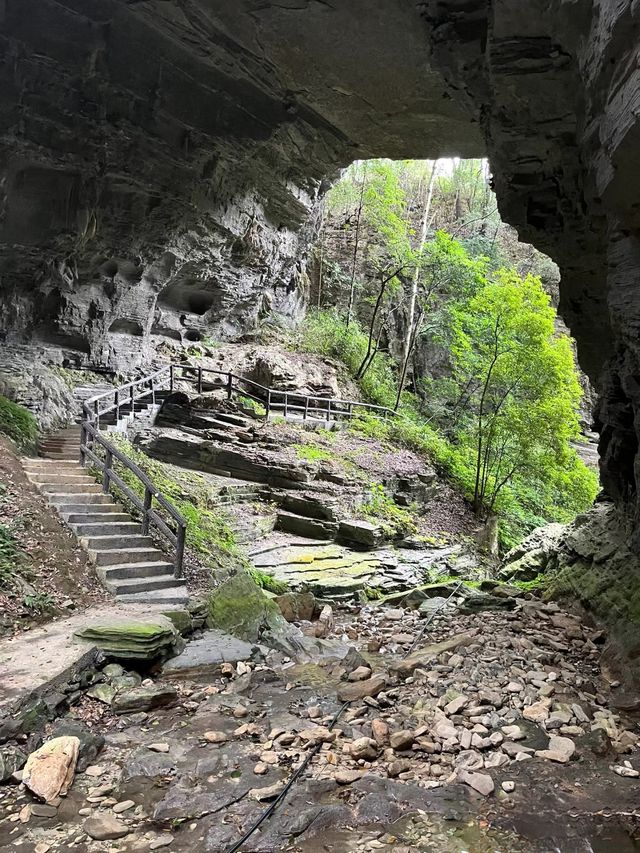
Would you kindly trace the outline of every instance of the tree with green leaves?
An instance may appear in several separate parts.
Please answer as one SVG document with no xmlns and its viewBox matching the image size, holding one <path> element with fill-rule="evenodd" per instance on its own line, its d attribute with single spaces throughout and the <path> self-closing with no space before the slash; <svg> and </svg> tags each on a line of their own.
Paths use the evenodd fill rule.
<svg viewBox="0 0 640 853">
<path fill-rule="evenodd" d="M 555 313 L 539 279 L 531 275 L 521 278 L 514 270 L 496 271 L 468 300 L 456 305 L 453 314 L 453 339 L 452 343 L 453 375 L 458 386 L 467 388 L 466 417 L 458 437 L 460 458 L 465 468 L 474 473 L 471 488 L 474 511 L 481 516 L 493 513 L 503 491 L 516 479 L 526 477 L 530 482 L 556 479 L 577 463 L 569 442 L 579 437 L 578 408 L 581 396 L 570 339 L 555 331 Z"/>
</svg>

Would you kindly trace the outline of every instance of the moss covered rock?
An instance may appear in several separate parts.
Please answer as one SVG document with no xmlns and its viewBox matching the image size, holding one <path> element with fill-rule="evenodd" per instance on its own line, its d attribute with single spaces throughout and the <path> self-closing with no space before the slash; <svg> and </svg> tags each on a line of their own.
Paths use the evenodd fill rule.
<svg viewBox="0 0 640 853">
<path fill-rule="evenodd" d="M 127 621 L 91 624 L 73 635 L 77 640 L 90 643 L 103 650 L 106 656 L 115 660 L 141 660 L 148 661 L 171 655 L 183 647 L 183 642 L 171 621 L 159 615 L 152 620 Z"/>
<path fill-rule="evenodd" d="M 207 626 L 224 631 L 249 642 L 257 641 L 263 630 L 286 629 L 286 624 L 276 604 L 263 593 L 247 572 L 239 571 L 225 579 L 210 596 Z"/>
</svg>

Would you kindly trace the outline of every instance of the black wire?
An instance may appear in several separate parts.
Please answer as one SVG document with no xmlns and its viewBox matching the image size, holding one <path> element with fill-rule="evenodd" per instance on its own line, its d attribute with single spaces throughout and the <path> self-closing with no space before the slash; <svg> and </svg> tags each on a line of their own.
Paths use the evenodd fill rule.
<svg viewBox="0 0 640 853">
<path fill-rule="evenodd" d="M 318 743 L 309 752 L 303 761 L 298 767 L 276 798 L 233 847 L 225 853 L 237 853 L 244 844 L 273 813 L 286 796 L 293 785 L 301 776 L 322 747 L 322 743 Z M 456 593 L 462 584 L 460 580 L 457 585 L 446 600 L 435 610 L 427 620 L 414 642 L 402 658 L 405 659 L 413 650 L 424 634 L 426 629 L 433 619 L 437 615 Z M 352 702 L 346 701 L 337 711 L 328 727 L 329 732 L 333 729 L 343 712 Z"/>
<path fill-rule="evenodd" d="M 271 815 L 286 796 L 293 785 L 306 769 L 312 760 L 322 747 L 322 742 L 313 747 L 291 777 L 285 786 L 276 798 L 233 847 L 228 850 L 227 853 L 236 853 L 253 834 Z M 346 701 L 337 711 L 328 727 L 329 732 L 333 729 L 343 712 L 351 703 Z"/>
</svg>

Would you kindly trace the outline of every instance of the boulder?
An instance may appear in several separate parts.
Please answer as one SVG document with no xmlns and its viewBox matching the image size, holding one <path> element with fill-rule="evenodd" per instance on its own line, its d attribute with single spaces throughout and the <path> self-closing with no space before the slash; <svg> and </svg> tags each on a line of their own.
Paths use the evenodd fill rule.
<svg viewBox="0 0 640 853">
<path fill-rule="evenodd" d="M 308 518 L 307 517 L 284 511 L 278 511 L 276 519 L 276 529 L 300 536 L 323 540 L 330 540 L 334 539 L 338 531 L 338 523 L 331 521 Z"/>
<path fill-rule="evenodd" d="M 66 794 L 73 781 L 79 752 L 80 742 L 77 737 L 69 736 L 62 736 L 51 739 L 37 750 L 28 756 L 23 772 L 22 781 L 29 790 L 46 803 L 50 803 L 58 797 Z"/>
<path fill-rule="evenodd" d="M 312 621 L 314 614 L 316 605 L 315 596 L 309 592 L 289 592 L 276 597 L 275 601 L 279 608 L 286 622 Z"/>
<path fill-rule="evenodd" d="M 553 523 L 537 528 L 518 545 L 506 554 L 502 562 L 499 575 L 503 579 L 515 579 L 523 581 L 533 580 L 537 575 L 546 571 L 553 556 L 557 550 L 561 539 L 567 528 L 563 524 Z"/>
<path fill-rule="evenodd" d="M 20 749 L 16 746 L 8 744 L 0 747 L 0 784 L 11 780 L 14 773 L 22 769 L 27 759 L 27 755 Z"/>
<path fill-rule="evenodd" d="M 370 549 L 374 549 L 380 545 L 384 538 L 384 534 L 381 525 L 366 521 L 357 519 L 342 520 L 339 524 L 338 535 L 340 539 L 350 543 Z"/>
<path fill-rule="evenodd" d="M 217 674 L 225 662 L 234 664 L 240 661 L 258 661 L 263 659 L 259 646 L 239 639 L 225 632 L 213 629 L 209 629 L 200 637 L 189 642 L 182 653 L 170 659 L 163 665 L 162 674 L 174 676 L 187 677 Z"/>
</svg>

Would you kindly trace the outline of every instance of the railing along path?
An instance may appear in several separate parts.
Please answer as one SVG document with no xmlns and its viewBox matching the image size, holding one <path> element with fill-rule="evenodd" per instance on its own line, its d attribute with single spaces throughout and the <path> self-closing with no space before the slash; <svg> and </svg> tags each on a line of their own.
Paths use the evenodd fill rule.
<svg viewBox="0 0 640 853">
<path fill-rule="evenodd" d="M 310 419 L 328 421 L 354 417 L 363 410 L 384 418 L 396 416 L 396 412 L 386 407 L 355 401 L 276 390 L 230 372 L 197 366 L 170 364 L 149 375 L 118 386 L 84 401 L 80 451 L 81 465 L 93 464 L 102 474 L 103 493 L 112 493 L 115 488 L 123 493 L 141 514 L 143 534 L 149 534 L 151 526 L 175 548 L 174 573 L 177 578 L 182 577 L 186 528 L 185 519 L 142 470 L 100 432 L 100 418 L 115 412 L 116 425 L 123 413 L 135 416 L 136 404 L 141 408 L 156 404 L 156 395 L 161 391 L 174 391 L 178 382 L 186 382 L 196 386 L 197 391 L 224 389 L 229 400 L 236 394 L 264 405 L 266 420 L 273 414 L 281 413 L 284 418 L 297 415 L 305 422 Z M 143 498 L 123 480 L 114 469 L 114 459 L 137 478 Z M 216 377 L 213 382 L 206 381 L 209 374 Z M 154 501 L 163 512 L 155 508 Z"/>
</svg>

